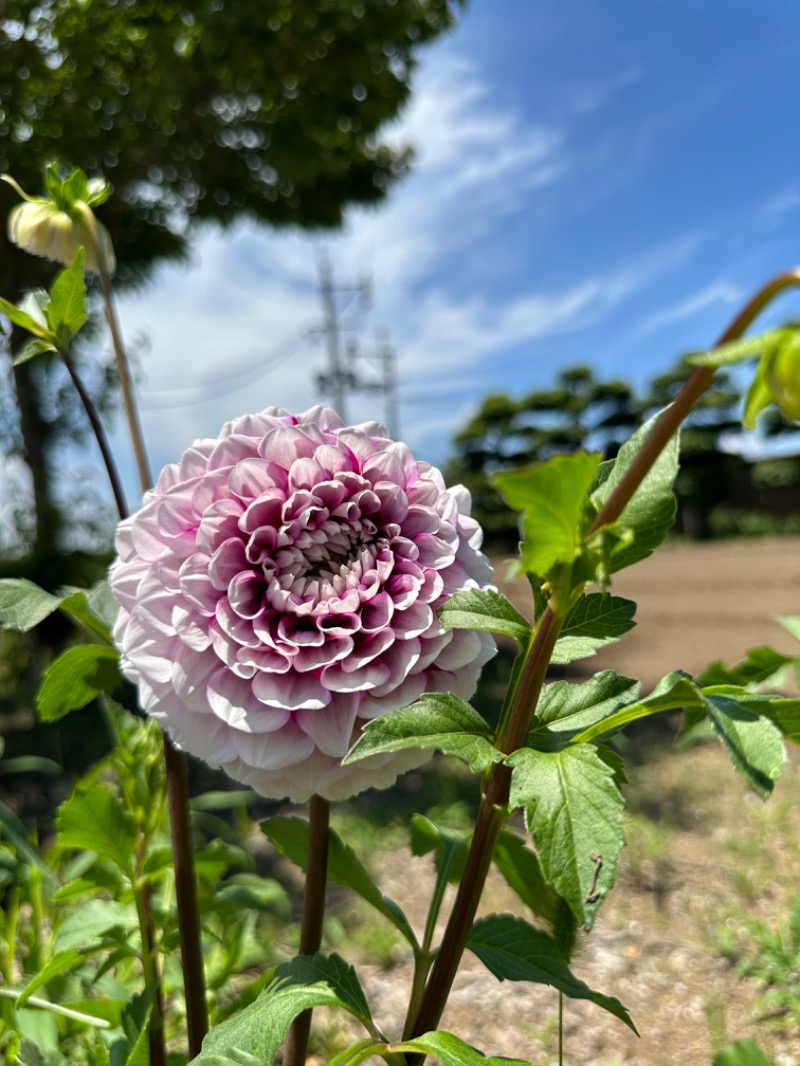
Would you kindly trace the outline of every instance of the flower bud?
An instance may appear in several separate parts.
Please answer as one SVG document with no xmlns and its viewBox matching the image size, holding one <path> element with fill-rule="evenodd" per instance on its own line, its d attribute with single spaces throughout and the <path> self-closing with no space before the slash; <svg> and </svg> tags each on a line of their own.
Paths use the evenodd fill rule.
<svg viewBox="0 0 800 1066">
<path fill-rule="evenodd" d="M 48 200 L 29 200 L 16 205 L 10 213 L 8 223 L 8 236 L 11 241 L 27 252 L 67 265 L 72 263 L 80 247 L 85 248 L 85 265 L 87 270 L 98 273 L 99 269 L 95 247 L 88 234 L 86 225 L 82 219 L 75 219 Z M 110 235 L 104 226 L 96 221 L 97 233 L 106 267 L 109 273 L 113 273 L 116 263 Z"/>
<path fill-rule="evenodd" d="M 765 361 L 764 374 L 774 402 L 789 421 L 800 422 L 800 331 L 794 330 L 782 344 L 771 351 Z"/>
</svg>

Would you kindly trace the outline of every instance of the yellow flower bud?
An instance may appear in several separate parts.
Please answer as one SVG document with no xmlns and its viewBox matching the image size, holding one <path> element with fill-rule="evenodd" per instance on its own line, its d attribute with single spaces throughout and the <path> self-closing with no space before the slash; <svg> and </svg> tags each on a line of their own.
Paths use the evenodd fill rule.
<svg viewBox="0 0 800 1066">
<path fill-rule="evenodd" d="M 80 247 L 85 248 L 85 268 L 98 274 L 99 270 L 94 244 L 89 236 L 85 222 L 80 219 L 74 219 L 51 201 L 30 199 L 16 205 L 9 214 L 8 227 L 8 236 L 11 241 L 27 252 L 67 265 L 72 263 Z M 116 263 L 111 238 L 106 228 L 100 222 L 95 222 L 96 230 L 106 268 L 109 274 L 113 273 Z"/>
</svg>

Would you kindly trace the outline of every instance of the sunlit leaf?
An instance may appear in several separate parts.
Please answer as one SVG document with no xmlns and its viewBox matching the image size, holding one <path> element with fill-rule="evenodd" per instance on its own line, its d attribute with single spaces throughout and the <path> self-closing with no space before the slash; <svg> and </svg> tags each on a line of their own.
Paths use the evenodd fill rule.
<svg viewBox="0 0 800 1066">
<path fill-rule="evenodd" d="M 499 980 L 528 981 L 550 985 L 570 998 L 589 1000 L 615 1016 L 635 1032 L 635 1027 L 626 1008 L 617 999 L 594 991 L 572 974 L 562 959 L 555 943 L 550 936 L 521 919 L 510 915 L 492 915 L 478 920 L 473 926 L 467 946 Z"/>
<path fill-rule="evenodd" d="M 616 867 L 623 840 L 623 799 L 614 781 L 613 771 L 591 746 L 580 744 L 552 753 L 522 749 L 510 755 L 508 762 L 513 768 L 510 800 L 512 807 L 525 807 L 527 826 L 535 841 L 544 877 L 569 903 L 577 919 L 589 929 L 599 905 L 614 883 Z"/>
<path fill-rule="evenodd" d="M 465 701 L 450 693 L 427 693 L 408 708 L 389 713 L 365 723 L 361 735 L 342 762 L 346 764 L 368 756 L 412 748 L 434 749 L 463 760 L 475 772 L 481 772 L 493 764 L 502 760 L 503 756 L 492 744 L 492 731 L 482 717 Z"/>
<path fill-rule="evenodd" d="M 81 645 L 69 649 L 56 659 L 46 670 L 43 682 L 37 694 L 37 708 L 42 720 L 50 722 L 58 720 L 71 711 L 81 708 L 101 693 L 112 693 L 123 681 L 118 667 L 119 655 L 118 649 L 104 645 Z"/>
<path fill-rule="evenodd" d="M 531 635 L 531 626 L 506 598 L 495 590 L 475 588 L 456 592 L 437 612 L 442 625 L 446 628 L 455 628 L 487 631 L 512 637 L 521 647 L 526 647 Z"/>
</svg>

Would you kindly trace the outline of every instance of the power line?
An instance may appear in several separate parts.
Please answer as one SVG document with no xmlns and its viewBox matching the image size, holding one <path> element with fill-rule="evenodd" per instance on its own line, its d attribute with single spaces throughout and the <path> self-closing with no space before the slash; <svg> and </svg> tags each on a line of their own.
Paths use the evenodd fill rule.
<svg viewBox="0 0 800 1066">
<path fill-rule="evenodd" d="M 201 405 L 235 393 L 249 382 L 240 380 L 249 376 L 251 381 L 257 381 L 291 358 L 302 347 L 307 338 L 305 334 L 294 346 L 265 362 L 261 361 L 258 367 L 251 366 L 246 370 L 241 370 L 201 385 L 188 385 L 183 389 L 173 388 L 157 390 L 161 392 L 186 391 L 190 389 L 202 388 L 205 392 L 212 388 L 213 394 L 180 401 L 167 401 L 163 403 L 142 402 L 142 410 L 174 409 Z M 221 388 L 220 383 L 236 382 L 231 388 Z M 142 390 L 143 394 L 156 390 Z"/>
</svg>

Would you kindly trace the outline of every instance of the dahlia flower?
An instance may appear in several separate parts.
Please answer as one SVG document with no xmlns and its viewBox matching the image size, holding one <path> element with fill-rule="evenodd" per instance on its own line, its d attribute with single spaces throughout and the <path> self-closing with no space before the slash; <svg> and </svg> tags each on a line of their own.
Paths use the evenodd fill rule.
<svg viewBox="0 0 800 1066">
<path fill-rule="evenodd" d="M 218 438 L 197 441 L 177 464 L 166 466 L 139 512 L 120 524 L 109 583 L 121 607 L 115 629 L 125 675 L 138 685 L 143 709 L 160 722 L 176 744 L 267 796 L 303 800 L 316 793 L 333 800 L 392 783 L 398 773 L 424 761 L 428 754 L 417 750 L 376 756 L 345 768 L 340 763 L 366 720 L 409 705 L 425 692 L 448 691 L 469 699 L 482 666 L 495 650 L 487 633 L 442 629 L 435 612 L 456 590 L 486 585 L 492 573 L 480 547 L 483 533 L 469 514 L 470 498 L 463 486 L 447 489 L 438 469 L 417 460 L 377 422 L 347 428 L 335 412 L 318 406 L 296 417 L 277 407 L 227 423 Z"/>
</svg>

